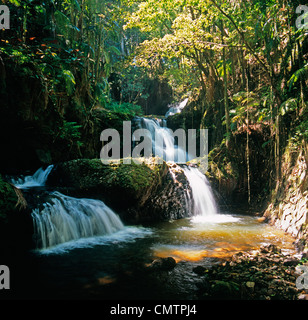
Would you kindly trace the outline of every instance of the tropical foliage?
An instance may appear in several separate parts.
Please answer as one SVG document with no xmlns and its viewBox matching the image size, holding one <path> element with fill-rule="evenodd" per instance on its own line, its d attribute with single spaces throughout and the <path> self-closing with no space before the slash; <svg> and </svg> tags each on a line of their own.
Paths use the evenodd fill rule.
<svg viewBox="0 0 308 320">
<path fill-rule="evenodd" d="M 1 0 L 10 6 L 13 29 L 2 31 L 0 53 L 8 55 L 19 64 L 35 64 L 46 83 L 46 89 L 54 104 L 64 115 L 67 111 L 67 105 L 72 104 L 86 119 L 96 107 L 127 113 L 140 114 L 142 108 L 135 106 L 149 98 L 149 80 L 154 79 L 167 82 L 172 89 L 175 101 L 188 93 L 201 101 L 199 108 L 205 116 L 200 121 L 200 126 L 210 111 L 216 115 L 215 122 L 217 129 L 230 140 L 234 131 L 260 123 L 269 125 L 272 133 L 271 143 L 278 159 L 283 140 L 282 136 L 307 138 L 306 118 L 307 114 L 308 33 L 306 29 L 296 27 L 298 0 L 251 0 L 247 1 L 193 0 L 148 0 L 144 1 L 118 0 L 106 1 L 90 0 Z M 63 131 L 77 135 L 78 125 L 68 119 Z"/>
</svg>

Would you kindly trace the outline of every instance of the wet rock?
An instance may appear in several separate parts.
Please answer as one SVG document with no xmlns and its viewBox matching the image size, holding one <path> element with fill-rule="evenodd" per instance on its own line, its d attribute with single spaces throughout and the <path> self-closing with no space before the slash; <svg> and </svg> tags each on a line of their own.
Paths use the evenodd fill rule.
<svg viewBox="0 0 308 320">
<path fill-rule="evenodd" d="M 198 266 L 194 268 L 193 267 L 193 272 L 199 275 L 203 275 L 205 273 L 206 269 L 206 268 L 202 266 Z"/>
<path fill-rule="evenodd" d="M 281 249 L 277 247 L 277 246 L 273 244 L 268 244 L 270 245 L 265 245 L 260 248 L 260 252 L 263 253 L 270 253 L 268 252 L 277 253 L 281 253 Z"/>
<path fill-rule="evenodd" d="M 290 257 L 286 259 L 283 264 L 286 266 L 295 266 L 299 264 L 299 260 L 297 258 L 293 257 Z"/>
<path fill-rule="evenodd" d="M 168 271 L 170 271 L 174 269 L 176 265 L 176 263 L 175 259 L 171 257 L 166 257 L 168 258 L 160 258 L 156 259 L 150 264 L 148 268 L 151 270 Z"/>
<path fill-rule="evenodd" d="M 213 297 L 221 299 L 235 299 L 239 297 L 239 286 L 237 283 L 230 281 L 229 282 L 225 281 L 216 280 L 212 286 L 211 288 L 212 294 Z"/>
<path fill-rule="evenodd" d="M 261 300 L 297 300 L 300 292 L 296 287 L 296 280 L 298 275 L 294 266 L 300 262 L 297 257 L 289 255 L 285 256 L 277 246 L 268 245 L 256 250 L 249 252 L 241 252 L 234 255 L 231 260 L 215 266 L 206 272 L 207 282 L 211 283 L 210 289 L 200 295 L 205 299 L 228 299 Z"/>
<path fill-rule="evenodd" d="M 148 214 L 149 216 L 153 216 L 158 217 L 162 220 L 173 220 L 185 218 L 190 216 L 190 209 L 187 202 L 187 198 L 191 198 L 191 188 L 186 176 L 182 167 L 176 164 L 171 162 L 167 162 L 168 168 L 169 169 L 165 177 L 162 182 L 162 186 L 155 195 L 153 193 L 146 203 L 144 209 Z"/>
<path fill-rule="evenodd" d="M 255 282 L 246 282 L 246 284 L 247 288 L 248 288 L 253 291 L 255 286 Z"/>
</svg>

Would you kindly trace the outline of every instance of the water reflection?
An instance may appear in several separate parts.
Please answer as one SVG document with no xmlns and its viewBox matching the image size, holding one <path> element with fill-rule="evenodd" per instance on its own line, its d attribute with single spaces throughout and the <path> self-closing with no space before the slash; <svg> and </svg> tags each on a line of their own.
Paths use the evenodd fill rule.
<svg viewBox="0 0 308 320">
<path fill-rule="evenodd" d="M 216 258 L 225 259 L 240 251 L 252 250 L 259 248 L 262 244 L 272 243 L 288 249 L 292 248 L 293 238 L 289 237 L 285 233 L 270 226 L 259 222 L 257 218 L 248 216 L 224 214 L 219 214 L 212 217 L 196 217 L 191 219 L 176 221 L 169 228 L 168 232 L 161 233 L 160 243 L 155 244 L 152 248 L 154 255 L 158 257 L 172 257 L 178 261 L 189 261 L 193 262 L 200 261 L 205 258 Z"/>
<path fill-rule="evenodd" d="M 20 298 L 46 298 L 69 299 L 73 298 L 92 299 L 175 299 L 193 299 L 197 289 L 196 284 L 201 278 L 192 271 L 197 265 L 208 267 L 218 262 L 216 258 L 224 259 L 239 251 L 254 249 L 265 243 L 271 243 L 282 246 L 286 249 L 292 247 L 292 238 L 266 224 L 258 222 L 256 218 L 250 216 L 236 215 L 227 215 L 224 222 L 221 216 L 217 221 L 210 221 L 197 223 L 193 220 L 187 219 L 161 223 L 146 227 L 127 227 L 123 230 L 107 237 L 99 237 L 69 242 L 48 250 L 35 251 L 27 260 L 27 277 L 25 277 L 24 263 L 17 261 L 14 273 L 15 288 L 18 288 L 18 294 Z M 176 259 L 177 265 L 171 272 L 149 272 L 145 266 L 158 257 L 171 257 Z"/>
</svg>

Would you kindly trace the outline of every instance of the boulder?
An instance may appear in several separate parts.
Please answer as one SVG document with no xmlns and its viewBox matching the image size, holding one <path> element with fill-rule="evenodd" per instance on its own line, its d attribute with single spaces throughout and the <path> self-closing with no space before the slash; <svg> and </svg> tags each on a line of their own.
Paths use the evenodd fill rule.
<svg viewBox="0 0 308 320">
<path fill-rule="evenodd" d="M 192 198 L 190 183 L 189 183 L 182 167 L 172 162 L 167 163 L 169 169 L 163 180 L 160 188 L 158 188 L 156 193 L 150 196 L 142 209 L 148 213 L 146 214 L 154 219 L 158 218 L 160 220 L 173 220 L 185 218 L 191 216 L 191 201 L 188 200 Z"/>
<path fill-rule="evenodd" d="M 159 164 L 156 158 L 150 158 L 141 164 L 135 164 L 132 160 L 132 164 L 124 164 L 122 159 L 107 165 L 102 163 L 99 159 L 84 159 L 74 160 L 57 164 L 49 176 L 47 181 L 47 185 L 65 194 L 77 197 L 87 197 L 100 199 L 117 212 L 124 221 L 136 223 L 151 221 L 165 221 L 179 219 L 190 216 L 191 212 L 191 189 L 182 167 L 172 162 L 164 162 Z"/>
<path fill-rule="evenodd" d="M 230 299 L 238 299 L 239 297 L 239 287 L 237 283 L 231 281 L 227 281 L 215 280 L 214 283 L 211 288 L 212 294 L 213 297 L 225 300 L 225 299 L 229 300 Z"/>
<path fill-rule="evenodd" d="M 142 164 L 135 164 L 132 160 L 132 164 L 123 164 L 123 160 L 106 165 L 102 163 L 99 159 L 86 159 L 74 160 L 57 164 L 48 179 L 47 185 L 56 188 L 65 188 L 66 193 L 75 196 L 97 198 L 102 200 L 119 213 L 125 212 L 125 219 L 141 220 L 146 217 L 146 213 L 143 209 L 146 203 L 150 197 L 158 192 L 162 186 L 165 178 L 168 172 L 168 167 L 165 162 L 158 164 L 153 157 Z"/>
<path fill-rule="evenodd" d="M 176 264 L 176 263 L 175 259 L 171 257 L 166 257 L 168 258 L 159 258 L 154 260 L 148 267 L 150 270 L 169 271 L 173 270 L 175 268 Z"/>
</svg>

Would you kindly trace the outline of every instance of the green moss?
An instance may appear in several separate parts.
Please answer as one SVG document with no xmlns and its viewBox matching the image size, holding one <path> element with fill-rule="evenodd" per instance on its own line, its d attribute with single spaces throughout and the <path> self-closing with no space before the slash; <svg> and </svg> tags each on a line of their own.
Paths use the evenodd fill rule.
<svg viewBox="0 0 308 320">
<path fill-rule="evenodd" d="M 124 164 L 122 159 L 118 161 L 111 162 L 110 164 L 104 164 L 98 159 L 86 159 L 74 160 L 59 164 L 54 175 L 54 179 L 51 174 L 49 181 L 52 184 L 58 185 L 57 179 L 61 179 L 61 186 L 70 187 L 80 190 L 101 195 L 104 199 L 112 201 L 116 199 L 120 203 L 137 204 L 144 203 L 151 194 L 154 193 L 161 184 L 162 178 L 168 173 L 168 168 L 166 163 L 160 164 L 155 163 L 154 158 L 142 164 L 137 164 L 133 162 L 130 164 Z"/>
<path fill-rule="evenodd" d="M 18 199 L 13 187 L 8 183 L 4 181 L 3 180 L 1 176 L 0 177 L 0 223 L 7 222 L 8 216 L 8 215 L 16 209 L 16 205 L 18 201 Z"/>
</svg>

